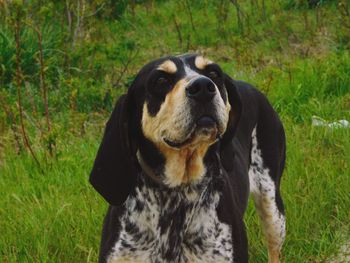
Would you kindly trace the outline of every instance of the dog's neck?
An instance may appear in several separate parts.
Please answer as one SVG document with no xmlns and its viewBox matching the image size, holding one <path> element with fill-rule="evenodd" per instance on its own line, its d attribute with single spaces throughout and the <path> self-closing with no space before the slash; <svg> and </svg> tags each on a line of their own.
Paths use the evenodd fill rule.
<svg viewBox="0 0 350 263">
<path fill-rule="evenodd" d="M 139 163 L 141 168 L 145 175 L 149 177 L 152 181 L 160 185 L 164 186 L 163 180 L 162 180 L 160 176 L 156 174 L 154 170 L 149 166 L 142 156 L 142 155 L 139 150 L 138 150 L 136 154 L 138 162 Z"/>
<path fill-rule="evenodd" d="M 210 163 L 217 162 L 217 146 L 215 145 L 210 146 L 209 144 L 202 144 L 197 147 L 180 149 L 171 149 L 164 147 L 163 148 L 159 147 L 160 151 L 165 159 L 156 166 L 152 166 L 147 160 L 150 156 L 145 156 L 140 149 L 137 152 L 137 158 L 141 168 L 145 174 L 154 182 L 160 185 L 163 185 L 171 188 L 199 183 L 207 173 L 207 167 L 206 163 Z"/>
</svg>

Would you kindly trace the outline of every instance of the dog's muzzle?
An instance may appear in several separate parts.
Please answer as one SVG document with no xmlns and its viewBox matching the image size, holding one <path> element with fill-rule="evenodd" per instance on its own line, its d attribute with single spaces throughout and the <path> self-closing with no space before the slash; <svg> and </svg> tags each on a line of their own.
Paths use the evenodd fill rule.
<svg viewBox="0 0 350 263">
<path fill-rule="evenodd" d="M 188 85 L 185 89 L 186 96 L 191 106 L 189 110 L 191 116 L 189 120 L 190 125 L 188 127 L 187 136 L 181 140 L 169 140 L 168 138 L 164 138 L 165 143 L 169 146 L 175 148 L 180 148 L 190 144 L 193 142 L 199 142 L 199 138 L 203 138 L 201 140 L 206 140 L 211 141 L 218 136 L 219 122 L 219 118 L 217 115 L 217 106 L 215 103 L 214 97 L 218 95 L 218 89 L 212 80 L 204 76 L 199 76 L 190 80 Z"/>
</svg>

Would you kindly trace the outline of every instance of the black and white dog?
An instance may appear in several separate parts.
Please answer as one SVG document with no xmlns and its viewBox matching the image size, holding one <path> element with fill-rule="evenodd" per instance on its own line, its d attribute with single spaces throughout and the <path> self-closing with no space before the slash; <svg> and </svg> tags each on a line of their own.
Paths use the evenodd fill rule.
<svg viewBox="0 0 350 263">
<path fill-rule="evenodd" d="M 126 94 L 119 99 L 107 124 L 103 139 L 96 158 L 90 179 L 93 186 L 110 204 L 104 223 L 100 251 L 100 262 L 161 263 L 248 262 L 247 238 L 243 219 L 250 191 L 254 199 L 267 241 L 270 262 L 278 262 L 281 248 L 285 235 L 285 221 L 283 204 L 279 189 L 280 181 L 285 161 L 285 138 L 283 126 L 265 96 L 247 83 L 234 80 L 224 73 L 218 65 L 200 55 L 186 55 L 161 58 L 146 65 L 140 71 Z"/>
</svg>

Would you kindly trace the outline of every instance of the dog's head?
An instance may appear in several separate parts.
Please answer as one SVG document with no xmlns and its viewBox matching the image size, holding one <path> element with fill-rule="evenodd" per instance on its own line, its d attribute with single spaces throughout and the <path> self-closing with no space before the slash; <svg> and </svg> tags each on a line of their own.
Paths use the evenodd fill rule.
<svg viewBox="0 0 350 263">
<path fill-rule="evenodd" d="M 241 107 L 239 97 L 233 80 L 224 73 L 219 65 L 198 54 L 162 58 L 148 64 L 141 69 L 127 93 L 119 99 L 106 128 L 103 140 L 96 158 L 90 181 L 96 189 L 109 203 L 117 205 L 123 202 L 135 184 L 141 155 L 144 164 L 168 187 L 175 187 L 200 180 L 204 175 L 206 168 L 203 160 L 210 147 L 218 142 L 222 149 L 232 139 L 239 116 Z"/>
<path fill-rule="evenodd" d="M 219 66 L 201 56 L 192 56 L 188 57 L 180 57 L 168 58 L 159 62 L 149 73 L 145 88 L 146 93 L 141 120 L 143 133 L 145 137 L 161 148 L 178 151 L 185 148 L 196 147 L 202 143 L 212 143 L 225 132 L 229 117 L 229 112 L 231 107 L 227 97 L 227 92 L 224 86 L 223 73 Z"/>
</svg>

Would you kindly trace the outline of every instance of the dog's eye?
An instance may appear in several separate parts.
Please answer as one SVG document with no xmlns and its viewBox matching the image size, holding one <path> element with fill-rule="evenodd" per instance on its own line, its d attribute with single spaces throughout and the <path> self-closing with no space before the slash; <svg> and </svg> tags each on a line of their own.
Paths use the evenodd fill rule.
<svg viewBox="0 0 350 263">
<path fill-rule="evenodd" d="M 211 79 L 215 79 L 219 77 L 219 73 L 216 71 L 210 71 L 208 74 L 208 75 Z"/>
<path fill-rule="evenodd" d="M 223 73 L 220 67 L 216 64 L 209 64 L 205 69 L 205 75 L 214 81 L 220 81 L 222 79 L 223 75 Z"/>
<path fill-rule="evenodd" d="M 168 81 L 169 80 L 163 77 L 159 77 L 156 82 L 158 85 L 166 84 Z"/>
</svg>

